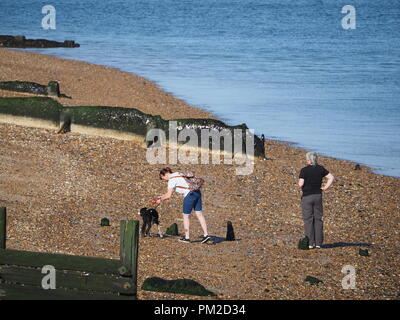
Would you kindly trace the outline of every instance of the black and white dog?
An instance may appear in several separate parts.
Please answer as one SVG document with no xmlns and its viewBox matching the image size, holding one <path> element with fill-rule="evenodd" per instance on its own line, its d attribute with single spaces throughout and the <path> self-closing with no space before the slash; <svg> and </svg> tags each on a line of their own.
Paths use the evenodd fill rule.
<svg viewBox="0 0 400 320">
<path fill-rule="evenodd" d="M 139 210 L 139 214 L 142 218 L 143 221 L 141 229 L 141 235 L 143 236 L 147 236 L 151 237 L 150 230 L 154 223 L 158 226 L 158 233 L 160 238 L 164 237 L 163 236 L 161 232 L 161 229 L 159 221 L 159 215 L 157 211 L 158 210 L 145 208 L 143 208 Z"/>
</svg>

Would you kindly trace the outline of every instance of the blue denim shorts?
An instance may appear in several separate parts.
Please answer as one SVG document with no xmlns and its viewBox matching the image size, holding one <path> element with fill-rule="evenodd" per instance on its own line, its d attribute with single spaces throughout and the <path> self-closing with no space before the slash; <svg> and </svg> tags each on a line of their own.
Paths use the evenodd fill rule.
<svg viewBox="0 0 400 320">
<path fill-rule="evenodd" d="M 183 214 L 187 214 L 187 215 L 191 214 L 192 210 L 198 211 L 202 211 L 202 203 L 201 192 L 199 191 L 190 191 L 185 197 L 183 201 Z"/>
</svg>

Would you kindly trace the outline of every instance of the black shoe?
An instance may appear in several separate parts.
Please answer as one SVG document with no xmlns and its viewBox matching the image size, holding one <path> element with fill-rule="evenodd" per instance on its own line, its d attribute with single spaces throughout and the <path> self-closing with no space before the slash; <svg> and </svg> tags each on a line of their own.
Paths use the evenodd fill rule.
<svg viewBox="0 0 400 320">
<path fill-rule="evenodd" d="M 186 239 L 185 237 L 181 237 L 178 241 L 186 243 L 190 243 L 191 242 L 190 239 Z"/>
<path fill-rule="evenodd" d="M 201 242 L 201 243 L 205 243 L 208 242 L 211 238 L 211 237 L 207 235 L 208 236 L 203 236 Z"/>
</svg>

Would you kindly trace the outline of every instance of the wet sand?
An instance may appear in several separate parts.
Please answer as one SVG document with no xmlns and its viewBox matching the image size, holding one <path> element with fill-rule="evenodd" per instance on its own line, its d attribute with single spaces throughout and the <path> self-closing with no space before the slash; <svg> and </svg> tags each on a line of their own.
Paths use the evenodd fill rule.
<svg viewBox="0 0 400 320">
<path fill-rule="evenodd" d="M 297 177 L 304 164 L 305 151 L 281 142 L 267 140 L 266 145 L 266 156 L 272 160 L 257 160 L 253 174 L 246 176 L 235 175 L 235 167 L 231 165 L 170 165 L 175 170 L 182 171 L 191 170 L 207 179 L 203 194 L 204 213 L 215 244 L 182 244 L 174 237 L 140 239 L 138 279 L 140 299 L 195 299 L 199 297 L 142 291 L 140 287 L 145 278 L 155 276 L 167 279 L 192 278 L 218 294 L 217 299 L 400 299 L 400 274 L 399 267 L 400 179 L 375 174 L 367 167 L 361 166 L 362 170 L 354 170 L 355 163 L 324 157 L 319 162 L 336 176 L 335 186 L 324 194 L 325 247 L 319 250 L 300 251 L 296 244 L 303 234 L 303 223 L 300 210 L 300 193 L 297 186 Z M 149 200 L 166 190 L 166 185 L 157 178 L 161 165 L 150 165 L 146 160 L 145 150 L 138 142 L 70 133 L 58 134 L 51 130 L 30 128 L 9 124 L 0 124 L 0 205 L 8 209 L 7 247 L 16 249 L 115 258 L 119 257 L 119 220 L 124 219 L 137 219 L 137 209 L 150 204 Z M 144 86 L 142 78 L 105 67 L 40 55 L 0 49 L 0 81 L 21 80 L 45 83 L 51 80 L 60 80 L 62 92 L 74 98 L 68 103 L 92 105 L 133 106 L 141 110 L 168 118 L 205 116 L 204 111 L 193 108 L 165 93 L 149 82 Z M 159 208 L 163 229 L 176 222 L 182 231 L 181 198 L 175 194 L 172 199 L 162 204 Z M 356 268 L 356 290 L 343 290 L 342 285 L 342 269 L 347 264 Z M 233 242 L 224 241 L 227 221 L 232 221 L 237 240 Z M 198 221 L 192 216 L 191 239 L 196 240 L 201 231 Z M 325 283 L 311 286 L 303 281 L 309 275 L 321 279 Z M 104 83 L 121 90 L 121 94 L 109 96 L 104 89 Z M 100 228 L 100 221 L 104 216 L 110 219 L 111 227 Z M 358 252 L 359 248 L 368 248 L 371 257 L 361 257 Z M 131 90 L 121 87 L 124 79 L 132 79 Z M 99 82 L 94 80 L 107 73 L 110 79 Z M 143 94 L 140 89 L 151 87 L 153 94 Z M 165 109 L 156 108 L 157 103 L 164 103 Z M 82 80 L 77 86 L 76 78 L 79 74 Z M 61 103 L 66 104 L 68 99 L 62 99 Z"/>
</svg>

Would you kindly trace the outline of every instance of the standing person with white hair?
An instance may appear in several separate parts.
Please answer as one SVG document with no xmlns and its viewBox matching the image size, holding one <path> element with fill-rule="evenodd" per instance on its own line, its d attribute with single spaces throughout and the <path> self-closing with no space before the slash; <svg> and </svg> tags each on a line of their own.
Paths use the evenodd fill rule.
<svg viewBox="0 0 400 320">
<path fill-rule="evenodd" d="M 309 239 L 309 248 L 320 248 L 323 242 L 323 209 L 322 192 L 330 188 L 334 180 L 334 176 L 322 166 L 317 163 L 317 154 L 313 152 L 308 152 L 306 155 L 307 166 L 301 169 L 299 177 L 299 185 L 302 189 L 301 205 L 304 222 L 305 237 L 306 235 Z M 328 179 L 326 184 L 322 188 L 322 181 L 325 176 Z"/>
</svg>

